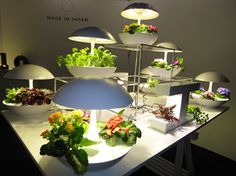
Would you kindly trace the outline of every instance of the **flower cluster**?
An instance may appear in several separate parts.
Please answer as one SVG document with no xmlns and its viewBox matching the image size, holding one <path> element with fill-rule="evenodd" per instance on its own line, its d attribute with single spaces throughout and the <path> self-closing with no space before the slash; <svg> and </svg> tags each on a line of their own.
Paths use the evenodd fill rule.
<svg viewBox="0 0 236 176">
<path fill-rule="evenodd" d="M 74 169 L 77 174 L 82 174 L 86 172 L 88 164 L 88 159 L 86 151 L 82 147 L 92 145 L 98 143 L 83 137 L 84 133 L 86 133 L 88 129 L 89 123 L 88 124 L 89 118 L 89 114 L 81 110 L 77 110 L 75 111 L 71 111 L 70 113 L 64 114 L 60 112 L 56 112 L 50 115 L 48 119 L 50 125 L 52 129 L 50 131 L 46 130 L 40 134 L 41 136 L 49 141 L 48 143 L 41 146 L 40 151 L 40 155 L 47 155 L 56 157 L 60 157 L 65 156 L 68 162 Z"/>
<path fill-rule="evenodd" d="M 136 143 L 137 137 L 139 138 L 141 137 L 141 133 L 140 129 L 136 127 L 136 126 L 133 122 L 129 120 L 127 121 L 123 120 L 123 119 L 121 116 L 124 110 L 122 110 L 116 115 L 108 119 L 105 123 L 101 125 L 101 131 L 99 132 L 99 136 L 100 136 L 105 140 L 106 140 L 107 145 L 114 146 L 120 144 L 125 144 L 129 146 L 133 145 Z"/>
<path fill-rule="evenodd" d="M 131 25 L 125 25 L 122 31 L 123 32 L 127 32 L 131 34 L 138 33 L 149 33 L 154 34 L 158 32 L 158 31 L 157 27 L 153 25 L 140 24 L 134 23 L 129 24 Z"/>
<path fill-rule="evenodd" d="M 168 62 L 160 58 L 154 59 L 152 63 L 151 64 L 152 66 L 165 69 L 166 70 L 171 70 L 173 68 L 181 68 L 182 70 L 184 69 L 183 66 L 184 59 L 182 57 L 178 57 L 171 63 L 173 64 L 168 64 Z"/>
<path fill-rule="evenodd" d="M 229 99 L 230 97 L 230 90 L 227 88 L 220 87 L 216 90 L 215 94 L 214 92 L 207 91 L 203 88 L 199 88 L 201 89 L 195 91 L 194 93 L 195 93 L 201 96 L 201 98 L 209 99 L 212 100 L 217 101 L 217 99 Z"/>
</svg>

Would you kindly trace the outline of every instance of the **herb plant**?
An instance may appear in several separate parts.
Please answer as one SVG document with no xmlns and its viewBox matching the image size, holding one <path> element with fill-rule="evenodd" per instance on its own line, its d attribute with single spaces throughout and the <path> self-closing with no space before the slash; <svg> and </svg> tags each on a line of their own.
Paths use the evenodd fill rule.
<svg viewBox="0 0 236 176">
<path fill-rule="evenodd" d="M 147 79 L 147 83 L 149 87 L 150 88 L 154 88 L 158 83 L 159 85 L 159 80 L 154 78 L 149 78 Z"/>
<path fill-rule="evenodd" d="M 62 55 L 57 57 L 57 62 L 58 66 L 63 66 L 61 65 L 70 66 L 77 66 L 86 67 L 90 66 L 95 67 L 114 67 L 115 65 L 114 61 L 115 63 L 116 56 L 114 55 L 102 46 L 97 47 L 99 48 L 94 48 L 94 55 L 90 53 L 89 48 L 84 48 L 80 50 L 79 50 L 76 48 L 72 48 L 72 53 L 67 55 L 63 56 Z"/>
<path fill-rule="evenodd" d="M 46 104 L 50 104 L 51 102 L 52 95 L 52 91 L 51 91 L 47 89 L 43 89 L 35 88 L 31 89 L 22 87 L 18 88 L 11 88 L 13 89 L 7 88 L 6 91 L 6 97 L 5 102 L 8 103 L 22 103 L 22 105 L 35 105 L 33 104 L 41 105 L 45 103 Z"/>
<path fill-rule="evenodd" d="M 188 113 L 193 115 L 193 119 L 195 120 L 197 124 L 201 124 L 200 125 L 205 123 L 209 119 L 209 115 L 204 112 L 201 111 L 200 108 L 194 105 L 188 105 L 187 113 L 188 111 Z"/>
<path fill-rule="evenodd" d="M 138 128 L 136 126 L 131 120 L 123 120 L 122 115 L 122 113 L 125 111 L 123 110 L 116 115 L 108 119 L 106 123 L 101 124 L 101 129 L 99 133 L 99 136 L 106 141 L 106 144 L 110 146 L 116 146 L 114 145 L 124 144 L 130 146 L 136 144 L 137 138 L 140 138 L 141 136 L 141 130 Z"/>
</svg>

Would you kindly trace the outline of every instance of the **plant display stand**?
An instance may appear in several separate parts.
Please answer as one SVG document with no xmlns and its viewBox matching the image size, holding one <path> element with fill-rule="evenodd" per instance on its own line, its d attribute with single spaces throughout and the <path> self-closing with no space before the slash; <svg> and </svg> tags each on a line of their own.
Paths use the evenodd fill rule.
<svg viewBox="0 0 236 176">
<path fill-rule="evenodd" d="M 189 101 L 189 96 L 190 92 L 199 89 L 200 83 L 192 82 L 171 82 L 169 83 L 165 83 L 157 85 L 155 88 L 158 95 L 164 95 L 168 96 L 166 104 L 169 106 L 177 106 L 174 110 L 174 114 L 178 121 L 172 121 L 162 118 L 152 117 L 154 118 L 149 119 L 151 127 L 152 127 L 156 129 L 165 133 L 187 122 L 193 118 L 188 118 L 187 113 L 187 108 Z"/>
</svg>

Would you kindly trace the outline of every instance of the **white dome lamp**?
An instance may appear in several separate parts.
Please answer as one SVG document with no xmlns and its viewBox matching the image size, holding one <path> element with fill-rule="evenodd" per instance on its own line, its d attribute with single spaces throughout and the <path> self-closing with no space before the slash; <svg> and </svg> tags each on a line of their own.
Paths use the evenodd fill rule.
<svg viewBox="0 0 236 176">
<path fill-rule="evenodd" d="M 75 31 L 68 37 L 70 40 L 79 42 L 90 43 L 91 45 L 91 53 L 94 54 L 94 50 L 95 44 L 112 44 L 116 43 L 116 41 L 112 34 L 107 31 L 107 30 L 93 26 L 89 26 L 89 27 L 82 28 Z"/>
<path fill-rule="evenodd" d="M 156 18 L 160 15 L 159 14 L 155 8 L 149 4 L 140 2 L 142 3 L 133 3 L 126 7 L 121 13 L 122 16 L 128 19 L 137 20 L 138 20 L 138 24 L 142 23 L 141 22 L 141 20 L 148 20 Z"/>
<path fill-rule="evenodd" d="M 120 108 L 125 107 L 129 105 L 133 102 L 132 98 L 123 87 L 114 81 L 109 79 L 93 78 L 79 78 L 72 81 L 66 84 L 59 89 L 56 93 L 53 98 L 53 102 L 63 106 L 72 108 L 89 109 L 91 110 L 90 120 L 90 124 L 88 132 L 87 137 L 92 140 L 99 140 L 99 138 L 96 123 L 96 110 L 101 109 L 107 109 Z"/>
<path fill-rule="evenodd" d="M 54 79 L 54 77 L 52 73 L 47 69 L 41 66 L 32 64 L 24 64 L 26 65 L 21 65 L 10 70 L 4 75 L 4 78 L 13 79 L 25 80 L 29 80 L 29 89 L 33 89 L 33 80 L 45 80 Z"/>
<path fill-rule="evenodd" d="M 211 92 L 212 92 L 213 82 L 223 83 L 224 82 L 230 82 L 228 78 L 221 74 L 217 72 L 205 72 L 203 73 L 202 73 L 195 77 L 195 80 L 206 82 L 210 82 L 209 83 L 208 91 Z"/>
<path fill-rule="evenodd" d="M 164 61 L 167 62 L 167 56 L 169 52 L 175 53 L 179 53 L 183 52 L 181 48 L 175 44 L 171 42 L 162 42 L 156 45 L 156 46 L 160 47 L 164 53 Z"/>
</svg>

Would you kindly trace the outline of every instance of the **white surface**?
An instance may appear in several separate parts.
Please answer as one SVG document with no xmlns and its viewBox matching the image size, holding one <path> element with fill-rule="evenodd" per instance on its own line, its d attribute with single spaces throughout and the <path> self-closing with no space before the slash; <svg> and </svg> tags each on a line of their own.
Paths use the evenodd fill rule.
<svg viewBox="0 0 236 176">
<path fill-rule="evenodd" d="M 174 121 L 172 122 L 162 118 L 152 117 L 154 118 L 149 118 L 149 122 L 151 127 L 156 129 L 164 133 L 166 133 L 171 130 L 180 126 L 192 120 L 192 118 L 190 117 L 181 118 L 179 121 Z"/>
<path fill-rule="evenodd" d="M 143 165 L 154 156 L 159 154 L 189 134 L 197 130 L 201 126 L 194 123 L 186 124 L 180 127 L 173 130 L 166 134 L 164 134 L 156 130 L 151 127 L 148 121 L 149 118 L 147 114 L 146 116 L 136 121 L 136 125 L 141 129 L 142 133 L 142 137 L 137 140 L 137 144 L 133 146 L 131 150 L 124 156 L 111 162 L 107 162 L 102 164 L 90 165 L 88 171 L 84 176 L 106 176 L 111 175 L 113 176 L 128 175 L 130 174 Z M 33 119 L 34 118 L 22 120 L 16 115 L 5 109 L 2 113 L 6 119 L 11 125 L 28 150 L 40 167 L 44 173 L 48 176 L 56 176 L 75 175 L 73 170 L 70 166 L 66 166 L 60 159 L 52 157 L 46 156 L 41 156 L 39 153 L 41 145 L 45 144 L 47 141 L 40 136 L 41 132 L 49 128 L 47 120 L 48 119 L 47 115 L 41 115 L 41 118 Z M 219 109 L 210 109 L 204 112 L 209 113 L 209 121 L 220 114 L 228 108 L 222 107 Z M 110 117 L 107 114 L 106 117 Z"/>
<path fill-rule="evenodd" d="M 151 66 L 148 67 L 153 74 L 157 76 L 160 76 L 160 79 L 163 80 L 169 80 L 173 77 L 174 77 L 180 73 L 181 72 L 181 68 L 173 68 L 173 72 L 172 70 L 167 70 L 163 68 L 159 68 Z"/>
<path fill-rule="evenodd" d="M 132 147 L 130 146 L 122 145 L 112 146 L 108 146 L 103 139 L 102 142 L 99 144 L 88 147 L 85 148 L 85 149 L 87 152 L 88 156 L 89 164 L 99 164 L 115 160 L 123 156 L 129 152 Z M 94 152 L 95 152 L 97 151 L 97 152 L 94 156 Z M 88 149 L 92 149 L 93 151 L 92 151 Z"/>
<path fill-rule="evenodd" d="M 87 67 L 71 66 L 67 66 L 68 71 L 75 77 L 77 78 L 79 77 L 88 76 L 105 77 L 109 77 L 115 72 L 116 68 L 117 67 Z"/>
<path fill-rule="evenodd" d="M 119 33 L 118 35 L 120 39 L 123 44 L 144 44 L 151 45 L 156 42 L 158 38 L 158 34 L 141 33 L 136 33 L 132 34 L 126 33 Z"/>
<path fill-rule="evenodd" d="M 152 94 L 156 94 L 156 89 L 153 87 L 149 87 L 149 84 L 147 83 L 140 83 L 139 86 L 140 91 L 142 91 L 144 93 Z"/>
<path fill-rule="evenodd" d="M 19 104 L 13 103 L 5 103 L 3 100 L 3 104 L 11 111 L 21 116 L 20 118 L 31 118 L 32 116 L 36 116 L 36 114 L 41 114 L 47 112 L 51 107 L 52 109 L 52 103 L 48 104 L 45 104 L 45 103 L 41 105 L 22 105 L 20 102 Z"/>
</svg>

